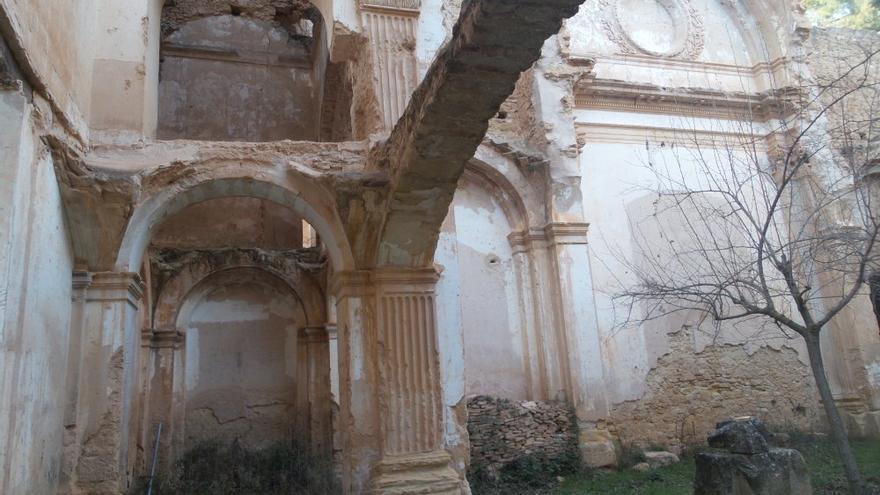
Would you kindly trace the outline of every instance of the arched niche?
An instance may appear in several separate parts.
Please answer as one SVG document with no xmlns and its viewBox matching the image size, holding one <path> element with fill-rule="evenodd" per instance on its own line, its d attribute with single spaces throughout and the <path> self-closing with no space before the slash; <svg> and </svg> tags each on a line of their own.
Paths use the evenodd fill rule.
<svg viewBox="0 0 880 495">
<path fill-rule="evenodd" d="M 185 298 L 177 317 L 177 327 L 185 336 L 184 374 L 184 451 L 212 441 L 228 443 L 236 441 L 248 448 L 264 448 L 277 442 L 298 437 L 308 438 L 307 433 L 293 426 L 296 418 L 308 413 L 307 405 L 299 403 L 297 389 L 307 386 L 308 377 L 300 376 L 299 367 L 298 336 L 300 329 L 306 327 L 306 316 L 297 296 L 281 279 L 255 268 L 233 268 L 214 273 L 200 282 Z"/>
<path fill-rule="evenodd" d="M 159 290 L 153 321 L 154 328 L 145 391 L 144 441 L 149 441 L 159 421 L 165 424 L 161 455 L 166 468 L 188 450 L 205 442 L 238 442 L 247 448 L 260 448 L 279 442 L 294 440 L 328 456 L 332 438 L 329 347 L 324 325 L 327 319 L 323 291 L 312 275 L 288 260 L 268 259 L 266 254 L 252 250 L 239 250 L 212 257 L 194 257 L 182 266 Z M 177 336 L 179 344 L 167 346 L 168 336 Z"/>
<path fill-rule="evenodd" d="M 485 394 L 521 400 L 543 398 L 539 362 L 539 343 L 534 331 L 532 276 L 533 255 L 510 240 L 527 234 L 534 224 L 541 221 L 540 190 L 510 160 L 490 148 L 481 147 L 476 158 L 467 163 L 443 226 L 434 260 L 443 267 L 438 285 L 439 307 L 455 307 L 458 315 L 452 320 L 442 313 L 440 318 L 450 321 L 441 327 L 459 324 L 461 343 L 464 349 L 464 386 L 466 395 Z M 444 328 L 443 332 L 454 332 L 449 328 Z"/>
<path fill-rule="evenodd" d="M 158 138 L 237 141 L 318 140 L 324 81 L 329 56 L 327 28 L 321 9 L 306 0 L 260 0 L 245 2 L 176 0 L 164 2 L 160 13 L 158 79 Z"/>
</svg>

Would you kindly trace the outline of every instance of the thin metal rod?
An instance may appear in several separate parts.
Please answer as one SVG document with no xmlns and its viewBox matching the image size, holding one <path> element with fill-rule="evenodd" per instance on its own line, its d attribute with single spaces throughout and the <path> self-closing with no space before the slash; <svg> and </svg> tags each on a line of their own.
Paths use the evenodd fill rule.
<svg viewBox="0 0 880 495">
<path fill-rule="evenodd" d="M 159 445 L 163 424 L 161 421 L 158 425 L 153 455 L 152 458 L 152 464 L 147 488 L 146 495 L 151 495 L 152 493 L 153 483 L 155 475 L 159 449 Z"/>
</svg>

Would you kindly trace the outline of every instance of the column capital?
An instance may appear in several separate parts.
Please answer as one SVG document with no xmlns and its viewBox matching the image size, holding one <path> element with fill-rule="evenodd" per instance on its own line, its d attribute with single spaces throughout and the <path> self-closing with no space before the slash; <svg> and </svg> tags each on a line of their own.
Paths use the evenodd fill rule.
<svg viewBox="0 0 880 495">
<path fill-rule="evenodd" d="M 144 293 L 145 287 L 139 275 L 133 272 L 98 272 L 92 274 L 91 282 L 88 288 L 87 301 L 126 301 L 133 306 L 137 306 Z"/>
<path fill-rule="evenodd" d="M 387 291 L 391 289 L 400 289 L 415 292 L 433 291 L 440 275 L 434 267 L 425 268 L 383 267 L 372 270 L 363 270 L 340 272 L 335 275 L 331 284 L 333 292 L 339 297 L 364 296 L 375 295 L 377 291 Z"/>
<path fill-rule="evenodd" d="M 91 273 L 87 271 L 74 271 L 72 275 L 72 286 L 74 290 L 78 290 L 87 289 L 92 283 L 93 277 Z"/>
<path fill-rule="evenodd" d="M 298 333 L 302 342 L 307 343 L 324 343 L 328 342 L 328 329 L 324 326 L 307 326 L 300 329 Z"/>
<path fill-rule="evenodd" d="M 184 341 L 184 333 L 176 329 L 153 329 L 147 328 L 142 330 L 142 336 L 144 340 L 149 342 L 149 347 L 154 348 L 178 348 Z"/>
<path fill-rule="evenodd" d="M 548 224 L 544 228 L 545 234 L 548 241 L 552 244 L 586 244 L 589 227 L 589 223 L 577 222 L 566 223 L 558 222 Z"/>
</svg>

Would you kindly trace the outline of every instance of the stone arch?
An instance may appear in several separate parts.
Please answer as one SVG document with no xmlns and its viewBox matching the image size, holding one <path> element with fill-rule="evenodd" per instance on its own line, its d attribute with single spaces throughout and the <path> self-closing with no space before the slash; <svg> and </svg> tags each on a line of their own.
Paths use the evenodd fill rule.
<svg viewBox="0 0 880 495">
<path fill-rule="evenodd" d="M 193 292 L 204 281 L 220 273 L 243 269 L 263 271 L 283 282 L 291 291 L 303 310 L 303 315 L 307 326 L 321 325 L 325 323 L 327 318 L 324 291 L 313 277 L 300 271 L 285 270 L 262 263 L 257 259 L 258 253 L 252 250 L 243 250 L 230 253 L 217 264 L 212 260 L 199 259 L 188 263 L 165 284 L 160 289 L 152 317 L 152 328 L 163 330 L 180 329 L 178 324 L 183 302 L 191 299 Z"/>
<path fill-rule="evenodd" d="M 503 174 L 486 163 L 472 158 L 466 165 L 462 180 L 473 182 L 488 193 L 499 202 L 504 211 L 512 230 L 514 231 L 527 229 L 529 222 L 529 213 L 522 198 L 516 189 Z"/>
<path fill-rule="evenodd" d="M 203 163 L 192 168 L 192 172 L 171 184 L 163 184 L 136 205 L 126 227 L 115 264 L 117 271 L 138 272 L 153 231 L 162 220 L 192 204 L 211 199 L 238 196 L 261 198 L 289 208 L 310 223 L 325 242 L 334 270 L 345 270 L 354 268 L 354 259 L 343 228 L 332 202 L 332 194 L 314 181 L 295 173 L 274 169 L 249 173 L 237 162 L 230 164 Z M 210 168 L 205 174 L 199 174 L 201 168 Z"/>
<path fill-rule="evenodd" d="M 230 281 L 245 279 L 274 289 L 281 293 L 287 293 L 300 304 L 304 321 L 308 322 L 309 312 L 303 304 L 303 299 L 299 292 L 282 276 L 262 266 L 254 266 L 240 265 L 226 267 L 209 273 L 194 283 L 181 299 L 173 318 L 173 326 L 179 330 L 185 332 L 182 322 L 186 321 L 191 315 L 192 310 L 200 303 L 209 292 Z"/>
</svg>

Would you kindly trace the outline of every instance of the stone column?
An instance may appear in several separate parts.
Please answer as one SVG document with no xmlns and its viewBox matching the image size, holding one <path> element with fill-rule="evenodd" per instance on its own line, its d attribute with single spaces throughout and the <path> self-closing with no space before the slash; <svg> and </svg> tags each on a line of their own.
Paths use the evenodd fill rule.
<svg viewBox="0 0 880 495">
<path fill-rule="evenodd" d="M 343 439 L 343 468 L 349 493 L 403 494 L 408 493 L 441 494 L 461 494 L 463 484 L 460 475 L 451 467 L 452 457 L 444 448 L 443 434 L 444 412 L 439 360 L 434 289 L 439 275 L 433 270 L 383 269 L 378 271 L 341 274 L 337 281 L 339 332 L 341 424 Z"/>
<path fill-rule="evenodd" d="M 374 75 L 374 83 L 385 130 L 390 131 L 403 113 L 411 95 L 418 83 L 417 72 L 417 61 L 415 55 L 416 31 L 420 5 L 420 0 L 363 0 L 360 5 L 363 25 L 370 42 Z"/>
<path fill-rule="evenodd" d="M 74 272 L 69 334 L 68 339 L 68 353 L 66 385 L 66 400 L 64 414 L 64 450 L 59 493 L 70 493 L 73 476 L 80 452 L 80 444 L 82 440 L 82 429 L 77 423 L 80 398 L 79 382 L 82 365 L 83 339 L 85 320 L 85 307 L 88 288 L 93 280 L 90 272 Z"/>
<path fill-rule="evenodd" d="M 300 351 L 299 362 L 300 369 L 299 378 L 303 393 L 303 401 L 299 404 L 307 407 L 308 413 L 307 422 L 302 426 L 308 435 L 309 444 L 315 452 L 322 454 L 330 453 L 332 439 L 330 377 L 329 342 L 327 329 L 323 326 L 301 328 L 299 335 L 299 346 Z"/>
<path fill-rule="evenodd" d="M 145 410 L 143 428 L 144 434 L 143 457 L 146 470 L 150 469 L 158 426 L 162 423 L 158 457 L 158 472 L 166 472 L 182 453 L 182 425 L 178 418 L 183 418 L 182 401 L 183 392 L 182 369 L 182 350 L 184 342 L 184 334 L 176 329 L 149 329 L 145 331 L 149 353 L 143 406 Z"/>
<path fill-rule="evenodd" d="M 87 291 L 84 320 L 83 358 L 79 382 L 80 406 L 77 413 L 77 422 L 83 429 L 81 450 L 76 470 L 77 485 L 80 490 L 93 494 L 118 493 L 126 489 L 131 476 L 133 449 L 133 431 L 137 362 L 140 333 L 137 329 L 138 304 L 143 293 L 143 286 L 137 273 L 100 272 L 93 274 L 92 282 Z"/>
<path fill-rule="evenodd" d="M 857 297 L 845 308 L 832 319 L 820 336 L 821 343 L 825 357 L 826 372 L 837 404 L 840 409 L 849 434 L 855 437 L 880 438 L 880 373 L 880 335 L 877 331 L 877 322 L 869 297 L 865 294 Z M 836 301 L 836 296 L 842 292 L 842 288 L 829 283 L 825 286 L 831 301 Z"/>
<path fill-rule="evenodd" d="M 533 382 L 542 386 L 534 389 L 540 393 L 537 397 L 568 401 L 575 409 L 580 432 L 580 446 L 584 463 L 592 468 L 616 464 L 616 456 L 612 436 L 598 427 L 599 422 L 607 417 L 609 410 L 605 385 L 604 366 L 601 342 L 595 308 L 587 240 L 587 223 L 550 223 L 542 229 L 536 229 L 511 235 L 510 241 L 519 260 L 521 281 L 531 280 L 534 301 L 531 310 L 537 328 L 544 330 L 533 332 L 530 345 L 536 355 Z"/>
<path fill-rule="evenodd" d="M 553 269 L 558 289 L 557 293 L 558 315 L 565 332 L 562 340 L 567 349 L 569 382 L 571 387 L 569 398 L 575 409 L 580 432 L 579 443 L 584 463 L 590 467 L 602 467 L 616 464 L 616 454 L 611 434 L 596 425 L 608 416 L 609 406 L 606 393 L 602 347 L 595 307 L 587 239 L 588 223 L 553 223 L 545 226 L 545 234 L 551 254 Z"/>
</svg>

